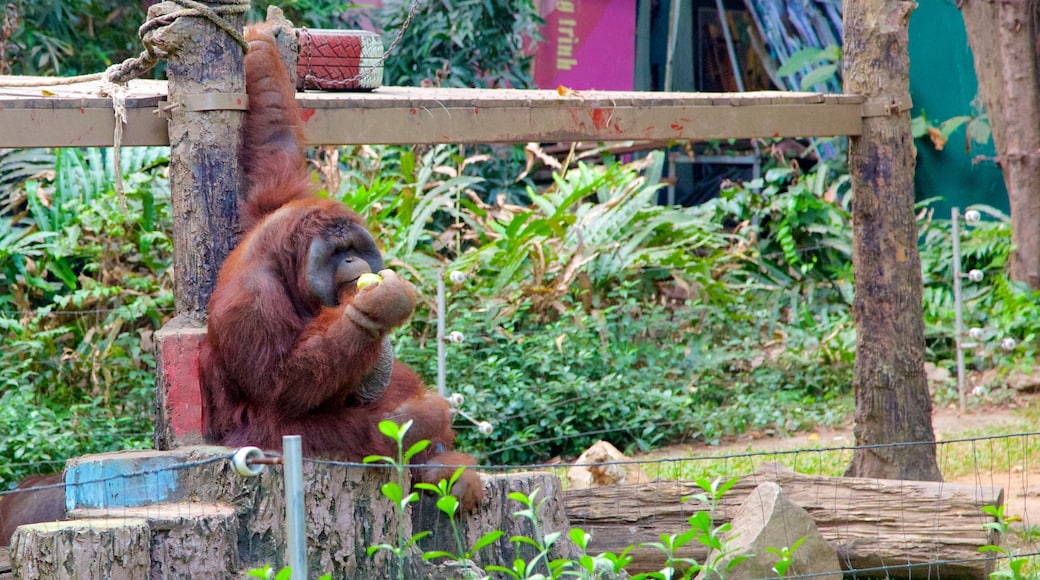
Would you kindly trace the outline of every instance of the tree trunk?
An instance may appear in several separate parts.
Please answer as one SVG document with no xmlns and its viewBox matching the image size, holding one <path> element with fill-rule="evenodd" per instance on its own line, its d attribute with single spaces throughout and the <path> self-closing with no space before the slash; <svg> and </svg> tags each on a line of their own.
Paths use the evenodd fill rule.
<svg viewBox="0 0 1040 580">
<path fill-rule="evenodd" d="M 981 97 L 988 114 L 995 146 L 998 153 L 1008 194 L 1011 212 L 1013 248 L 1009 276 L 1040 290 L 1040 156 L 1040 86 L 1038 82 L 1037 41 L 1037 4 L 1035 0 L 995 3 L 988 0 L 966 0 L 961 6 L 969 42 L 972 48 Z"/>
<path fill-rule="evenodd" d="M 858 446 L 882 446 L 856 450 L 846 475 L 859 477 L 941 481 L 936 459 L 931 417 L 932 408 L 923 365 L 925 349 L 922 304 L 922 278 L 914 210 L 914 146 L 910 131 L 909 112 L 899 104 L 909 92 L 908 19 L 916 3 L 897 0 L 844 0 L 845 92 L 863 95 L 868 103 L 894 104 L 881 114 L 864 117 L 862 136 L 849 139 L 849 166 L 853 189 L 852 212 L 854 229 L 853 254 L 855 273 L 854 319 L 857 330 L 856 358 L 853 384 L 856 394 L 855 435 Z"/>
<path fill-rule="evenodd" d="M 236 243 L 238 230 L 238 194 L 243 191 L 238 153 L 240 145 L 240 130 L 245 114 L 244 50 L 232 37 L 202 17 L 181 17 L 149 33 L 149 39 L 167 53 L 168 101 L 171 106 L 169 127 L 171 204 L 173 209 L 174 267 L 174 300 L 177 314 L 201 324 L 205 321 L 206 309 L 222 263 Z M 149 18 L 180 11 L 183 7 L 170 1 L 150 7 Z M 232 28 L 241 29 L 244 25 L 245 15 L 225 15 Z"/>
</svg>

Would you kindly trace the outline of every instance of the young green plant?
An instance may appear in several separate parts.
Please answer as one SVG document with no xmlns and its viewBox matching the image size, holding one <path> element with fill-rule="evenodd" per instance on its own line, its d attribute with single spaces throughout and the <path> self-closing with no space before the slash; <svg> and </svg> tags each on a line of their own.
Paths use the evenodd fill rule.
<svg viewBox="0 0 1040 580">
<path fill-rule="evenodd" d="M 397 545 L 379 544 L 368 547 L 367 552 L 370 557 L 380 551 L 388 551 L 398 560 L 397 579 L 403 580 L 409 553 L 418 541 L 431 533 L 426 531 L 406 537 L 405 529 L 409 505 L 418 501 L 418 494 L 414 492 L 405 493 L 407 467 L 410 460 L 429 445 L 429 440 L 420 440 L 404 450 L 404 438 L 412 423 L 411 419 L 400 426 L 391 421 L 385 420 L 378 424 L 379 431 L 394 441 L 397 447 L 397 457 L 379 456 L 368 456 L 362 461 L 367 464 L 380 462 L 389 464 L 396 474 L 396 481 L 389 481 L 381 487 L 381 493 L 392 501 L 398 517 Z"/>
</svg>

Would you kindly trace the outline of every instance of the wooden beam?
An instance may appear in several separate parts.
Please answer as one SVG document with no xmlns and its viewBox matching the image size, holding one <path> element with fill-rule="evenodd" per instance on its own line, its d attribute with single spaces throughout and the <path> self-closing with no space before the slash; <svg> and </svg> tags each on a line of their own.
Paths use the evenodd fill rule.
<svg viewBox="0 0 1040 580">
<path fill-rule="evenodd" d="M 855 95 L 780 92 L 726 93 L 680 93 L 584 91 L 564 97 L 555 91 L 384 87 L 370 93 L 300 93 L 297 97 L 306 117 L 305 138 L 309 145 L 399 143 L 404 144 L 659 140 L 702 140 L 736 138 L 807 137 L 860 135 L 862 123 L 862 99 Z M 61 87 L 0 88 L 0 148 L 83 146 L 111 146 L 114 124 L 111 100 L 97 96 L 97 85 L 85 83 Z M 168 144 L 166 115 L 156 110 L 166 98 L 166 82 L 132 80 L 127 100 L 128 121 L 122 143 L 127 146 Z M 0 77 L 2 81 L 22 77 Z"/>
<path fill-rule="evenodd" d="M 980 546 L 999 542 L 994 532 L 982 526 L 994 520 L 980 509 L 1004 504 L 1002 488 L 952 483 L 810 476 L 796 473 L 778 464 L 768 463 L 742 479 L 722 498 L 715 516 L 716 526 L 730 521 L 749 494 L 762 482 L 778 482 L 789 500 L 807 510 L 819 530 L 838 553 L 841 564 L 848 571 L 866 571 L 865 576 L 956 578 L 987 579 L 994 566 L 993 556 L 977 552 Z M 692 482 L 660 481 L 645 484 L 564 491 L 565 509 L 571 524 L 591 534 L 589 553 L 611 552 L 618 553 L 626 547 L 658 540 L 660 534 L 675 534 L 689 529 L 688 518 L 698 511 L 708 511 L 708 507 L 695 501 L 682 501 L 703 491 Z M 633 563 L 626 569 L 631 573 L 658 570 L 664 565 L 664 553 L 653 548 L 639 547 L 632 551 Z M 703 562 L 707 551 L 699 542 L 691 542 L 679 550 L 675 557 L 690 557 Z"/>
</svg>

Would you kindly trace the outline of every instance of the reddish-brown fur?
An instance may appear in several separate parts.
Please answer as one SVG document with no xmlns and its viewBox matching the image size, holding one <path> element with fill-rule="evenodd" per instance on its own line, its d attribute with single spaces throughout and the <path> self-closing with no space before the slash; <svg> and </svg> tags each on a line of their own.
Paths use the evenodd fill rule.
<svg viewBox="0 0 1040 580">
<path fill-rule="evenodd" d="M 239 206 L 245 235 L 225 262 L 209 304 L 208 337 L 202 352 L 203 381 L 208 394 L 209 434 L 214 441 L 231 446 L 254 445 L 269 449 L 280 449 L 282 435 L 301 435 L 305 453 L 358 462 L 367 455 L 395 455 L 396 448 L 376 427 L 381 420 L 414 421 L 405 444 L 426 438 L 432 445 L 412 462 L 446 465 L 474 465 L 472 456 L 449 451 L 454 436 L 448 402 L 428 390 L 410 368 L 395 360 L 388 387 L 376 400 L 367 402 L 356 395 L 359 384 L 378 364 L 385 333 L 405 322 L 414 310 L 414 291 L 409 283 L 384 269 L 382 283 L 358 291 L 352 287 L 342 292 L 335 307 L 327 307 L 307 289 L 307 252 L 313 238 L 353 235 L 365 225 L 357 214 L 340 203 L 317 197 L 301 149 L 300 119 L 294 93 L 269 30 L 261 25 L 247 31 L 250 48 L 245 61 L 250 107 L 245 126 L 243 158 L 249 187 Z M 479 476 L 467 471 L 456 487 L 466 509 L 481 501 L 483 491 Z M 432 468 L 412 472 L 419 480 L 434 481 L 451 476 L 453 468 Z"/>
<path fill-rule="evenodd" d="M 27 492 L 19 491 L 42 486 L 49 486 L 64 483 L 61 475 L 34 475 L 26 478 L 20 483 L 15 492 L 4 496 L 0 501 L 0 546 L 7 546 L 16 528 L 21 525 L 42 522 L 65 519 L 65 494 L 63 486 Z"/>
<path fill-rule="evenodd" d="M 307 292 L 304 279 L 308 245 L 315 236 L 349 235 L 350 228 L 365 228 L 359 216 L 341 204 L 316 197 L 300 146 L 301 136 L 295 94 L 267 29 L 254 27 L 247 35 L 251 49 L 246 58 L 247 85 L 250 98 L 242 155 L 248 184 L 240 206 L 244 236 L 223 266 L 209 306 L 208 340 L 202 351 L 203 378 L 209 397 L 207 410 L 211 438 L 229 446 L 254 445 L 269 449 L 280 448 L 282 435 L 301 434 L 305 453 L 359 462 L 366 455 L 395 455 L 395 447 L 376 429 L 379 420 L 414 421 L 405 445 L 427 438 L 432 444 L 412 462 L 451 466 L 475 464 L 470 455 L 449 451 L 454 435 L 447 401 L 427 390 L 413 370 L 395 360 L 388 387 L 379 399 L 365 403 L 353 395 L 359 381 L 377 365 L 385 332 L 404 323 L 415 308 L 412 286 L 387 270 L 383 282 L 360 293 L 346 292 L 337 306 L 329 309 Z M 0 499 L 0 546 L 6 546 L 17 526 L 65 518 L 65 492 L 61 487 L 25 493 L 13 493 Z M 483 498 L 483 486 L 475 473 L 466 471 L 455 487 L 464 509 L 471 508 Z M 414 470 L 417 480 L 433 482 L 450 477 L 455 470 L 447 467 Z M 19 490 L 61 483 L 61 475 L 29 476 L 18 485 Z M 362 328 L 350 314 L 351 308 L 378 331 Z"/>
</svg>

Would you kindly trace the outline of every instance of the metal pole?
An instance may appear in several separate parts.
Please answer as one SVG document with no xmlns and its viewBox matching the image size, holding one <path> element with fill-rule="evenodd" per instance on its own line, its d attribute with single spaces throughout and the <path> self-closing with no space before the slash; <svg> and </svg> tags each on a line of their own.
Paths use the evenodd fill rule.
<svg viewBox="0 0 1040 580">
<path fill-rule="evenodd" d="M 437 294 L 437 391 L 440 396 L 446 397 L 446 303 L 445 273 L 444 268 L 438 269 Z"/>
<path fill-rule="evenodd" d="M 306 541 L 302 465 L 302 446 L 300 436 L 283 436 L 283 465 L 286 513 L 287 558 L 291 573 L 291 580 L 307 580 Z"/>
<path fill-rule="evenodd" d="M 951 223 L 953 243 L 953 285 L 955 316 L 955 333 L 957 376 L 957 383 L 959 398 L 959 408 L 963 412 L 966 408 L 965 365 L 963 347 L 963 327 L 961 285 L 962 281 L 960 255 L 959 209 L 955 206 L 952 210 Z"/>
</svg>

